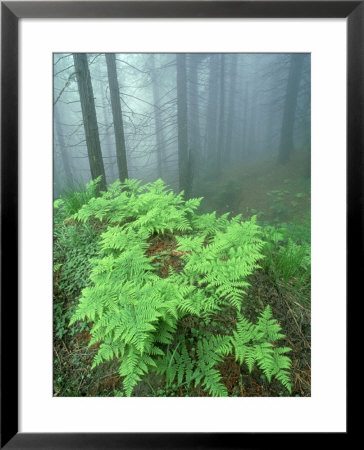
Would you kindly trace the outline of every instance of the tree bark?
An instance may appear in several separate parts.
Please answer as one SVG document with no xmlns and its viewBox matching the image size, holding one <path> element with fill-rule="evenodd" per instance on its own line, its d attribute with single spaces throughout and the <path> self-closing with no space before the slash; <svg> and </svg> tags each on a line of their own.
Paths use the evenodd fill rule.
<svg viewBox="0 0 364 450">
<path fill-rule="evenodd" d="M 120 181 L 124 182 L 128 175 L 126 153 L 125 139 L 121 107 L 119 87 L 117 76 L 115 54 L 105 54 L 107 67 L 110 90 L 110 94 L 112 109 L 115 137 L 117 162 Z"/>
<path fill-rule="evenodd" d="M 98 187 L 99 190 L 106 190 L 106 179 L 102 156 L 99 135 L 93 91 L 87 58 L 87 54 L 73 54 L 74 63 L 76 71 L 84 126 L 89 161 L 92 180 L 101 177 Z"/>
<path fill-rule="evenodd" d="M 104 152 L 103 152 L 107 159 L 104 164 L 106 175 L 110 180 L 111 178 L 111 183 L 118 179 L 118 175 L 115 170 L 117 166 L 116 155 L 114 151 L 114 143 L 111 138 L 109 130 L 113 125 L 110 117 L 108 113 L 108 109 L 109 105 L 105 90 L 102 88 L 103 96 L 102 98 L 103 102 L 103 115 L 105 134 L 105 140 L 101 139 L 101 147 Z M 104 141 L 104 147 L 102 144 Z"/>
</svg>

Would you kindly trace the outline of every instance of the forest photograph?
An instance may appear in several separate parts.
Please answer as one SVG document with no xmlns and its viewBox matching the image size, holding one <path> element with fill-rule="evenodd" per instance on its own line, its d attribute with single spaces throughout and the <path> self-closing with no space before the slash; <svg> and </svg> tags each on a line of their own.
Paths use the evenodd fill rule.
<svg viewBox="0 0 364 450">
<path fill-rule="evenodd" d="M 53 397 L 311 397 L 311 58 L 309 53 L 53 53 Z"/>
</svg>

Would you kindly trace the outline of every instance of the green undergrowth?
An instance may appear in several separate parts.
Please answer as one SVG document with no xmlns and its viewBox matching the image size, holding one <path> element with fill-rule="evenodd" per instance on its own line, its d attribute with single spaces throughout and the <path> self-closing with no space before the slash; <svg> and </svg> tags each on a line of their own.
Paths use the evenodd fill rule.
<svg viewBox="0 0 364 450">
<path fill-rule="evenodd" d="M 70 188 L 64 190 L 61 195 L 59 199 L 54 202 L 54 208 L 62 215 L 67 217 L 71 215 L 76 213 L 80 208 L 92 198 L 96 196 L 97 192 L 97 187 L 101 177 L 96 178 L 98 179 L 92 180 L 83 187 L 79 185 L 77 190 Z"/>
<path fill-rule="evenodd" d="M 303 224 L 292 223 L 288 224 L 284 223 L 278 226 L 273 226 L 266 224 L 262 227 L 265 244 L 263 253 L 265 257 L 262 261 L 262 266 L 274 284 L 281 284 L 293 288 L 297 294 L 299 293 L 306 292 L 307 301 L 309 301 L 309 297 L 311 273 L 311 250 L 310 227 L 310 219 L 308 216 Z"/>
<path fill-rule="evenodd" d="M 199 213 L 201 197 L 184 201 L 183 193 L 176 195 L 160 180 L 143 185 L 135 180 L 128 180 L 123 184 L 118 182 L 108 187 L 108 191 L 97 196 L 94 181 L 86 189 L 87 195 L 70 192 L 55 202 L 54 219 L 54 325 L 55 347 L 60 354 L 64 346 L 65 363 L 60 355 L 55 355 L 55 391 L 61 395 L 85 395 L 115 395 L 192 396 L 196 395 L 225 396 L 244 389 L 243 379 L 249 372 L 266 383 L 281 384 L 283 391 L 278 395 L 289 395 L 292 391 L 292 352 L 278 322 L 274 319 L 275 309 L 250 294 L 252 275 L 262 272 L 278 290 L 292 293 L 309 304 L 310 274 L 310 220 L 272 224 L 259 222 L 254 215 L 245 221 L 240 214 L 233 217 L 228 213 L 219 216 L 214 212 Z M 225 374 L 233 369 L 237 371 L 234 390 L 229 384 Z"/>
<path fill-rule="evenodd" d="M 62 197 L 54 202 L 53 262 L 54 288 L 54 302 L 53 313 L 54 334 L 59 339 L 63 339 L 67 334 L 72 336 L 88 328 L 85 324 L 79 323 L 70 328 L 68 324 L 76 308 L 77 303 L 76 299 L 80 296 L 82 290 L 90 283 L 89 274 L 91 269 L 90 258 L 98 255 L 99 232 L 91 224 L 83 224 L 67 220 L 69 216 L 77 211 L 94 196 L 97 180 L 88 184 L 83 191 L 65 191 Z"/>
<path fill-rule="evenodd" d="M 71 225 L 59 224 L 55 226 L 54 235 L 53 257 L 55 262 L 53 270 L 54 274 L 54 333 L 60 340 L 67 334 L 75 335 L 75 334 L 86 329 L 85 324 L 79 323 L 69 329 L 68 325 L 69 321 L 76 307 L 76 300 L 82 290 L 90 283 L 89 276 L 91 268 L 89 258 L 97 255 L 99 236 L 94 232 L 93 228 L 87 225 Z"/>
<path fill-rule="evenodd" d="M 99 196 L 92 196 L 77 204 L 70 215 L 63 198 L 56 204 L 55 221 L 55 285 L 57 289 L 55 305 L 62 303 L 67 306 L 55 315 L 55 330 L 59 337 L 67 333 L 64 321 L 70 319 L 69 330 L 86 330 L 90 333 L 89 347 L 96 349 L 92 367 L 98 368 L 116 361 L 120 384 L 115 391 L 115 395 L 135 395 L 142 382 L 154 376 L 161 380 L 159 390 L 168 393 L 173 385 L 183 385 L 187 396 L 197 389 L 211 396 L 227 396 L 228 392 L 220 368 L 231 357 L 237 366 L 246 367 L 249 372 L 259 370 L 269 382 L 276 379 L 290 393 L 291 384 L 289 348 L 269 305 L 259 310 L 254 320 L 244 317 L 244 308 L 250 275 L 261 268 L 267 258 L 265 237 L 266 233 L 256 222 L 256 217 L 243 221 L 241 215 L 230 217 L 228 213 L 218 217 L 215 213 L 197 214 L 201 198 L 184 200 L 183 193 L 175 195 L 161 180 L 143 185 L 135 180 L 128 180 L 123 184 L 115 183 Z M 229 326 L 218 326 L 222 317 L 229 316 Z"/>
</svg>

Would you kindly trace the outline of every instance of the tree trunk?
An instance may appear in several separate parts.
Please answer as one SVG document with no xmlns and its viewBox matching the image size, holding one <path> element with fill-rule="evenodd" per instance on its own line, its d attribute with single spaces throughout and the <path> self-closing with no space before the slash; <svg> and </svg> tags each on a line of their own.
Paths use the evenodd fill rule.
<svg viewBox="0 0 364 450">
<path fill-rule="evenodd" d="M 219 117 L 218 145 L 217 152 L 216 169 L 216 173 L 218 176 L 221 174 L 222 160 L 222 155 L 224 152 L 224 147 L 223 149 L 224 143 L 225 107 L 225 55 L 221 54 L 220 57 L 220 103 L 219 108 L 220 112 Z"/>
<path fill-rule="evenodd" d="M 106 175 L 110 177 L 111 183 L 117 180 L 118 176 L 116 173 L 116 165 L 117 167 L 116 155 L 114 151 L 114 142 L 112 142 L 111 136 L 109 133 L 109 128 L 111 128 L 112 124 L 111 118 L 109 117 L 108 110 L 109 105 L 107 99 L 105 91 L 102 88 L 103 96 L 103 114 L 105 134 L 105 139 L 100 141 L 105 143 L 103 147 L 101 144 L 103 152 L 107 159 L 106 164 L 104 163 Z"/>
<path fill-rule="evenodd" d="M 179 174 L 179 189 L 184 191 L 186 199 L 188 198 L 190 193 L 191 183 L 190 168 L 188 150 L 187 114 L 186 70 L 186 58 L 185 54 L 177 54 L 177 114 L 178 136 L 178 152 Z"/>
<path fill-rule="evenodd" d="M 157 170 L 159 178 L 163 178 L 164 174 L 165 154 L 162 119 L 161 121 L 160 104 L 160 93 L 159 89 L 158 78 L 156 74 L 155 63 L 155 56 L 153 53 L 151 56 L 152 82 L 154 111 L 155 126 L 156 142 Z"/>
<path fill-rule="evenodd" d="M 207 145 L 206 154 L 206 159 L 211 158 L 214 162 L 216 159 L 217 133 L 217 91 L 218 87 L 217 72 L 218 69 L 217 64 L 218 55 L 210 55 L 209 74 L 209 87 L 207 107 L 207 118 L 206 131 L 207 137 L 206 141 Z"/>
<path fill-rule="evenodd" d="M 92 180 L 101 177 L 98 190 L 106 190 L 106 179 L 102 156 L 98 128 L 93 91 L 87 58 L 87 54 L 73 54 L 74 63 L 76 72 L 81 105 L 88 155 Z"/>
<path fill-rule="evenodd" d="M 278 163 L 283 164 L 287 163 L 290 159 L 290 156 L 293 150 L 293 138 L 297 101 L 299 88 L 303 65 L 303 59 L 302 55 L 293 54 L 291 57 L 290 67 L 287 86 L 287 91 L 284 108 L 283 117 L 283 122 L 281 131 L 280 148 L 278 159 Z"/>
<path fill-rule="evenodd" d="M 115 134 L 116 152 L 119 175 L 120 181 L 123 182 L 128 176 L 125 140 L 120 97 L 119 86 L 117 76 L 115 54 L 105 54 L 106 59 L 109 83 L 114 127 Z"/>
<path fill-rule="evenodd" d="M 190 140 L 189 153 L 190 165 L 193 164 L 194 171 L 194 175 L 196 175 L 196 169 L 198 169 L 200 165 L 201 144 L 200 143 L 200 128 L 199 105 L 198 80 L 198 65 L 201 60 L 201 56 L 197 54 L 193 54 L 189 56 L 189 66 L 188 103 L 190 131 Z"/>
<path fill-rule="evenodd" d="M 248 149 L 249 141 L 248 143 L 249 133 L 249 124 L 250 120 L 249 113 L 251 107 L 250 96 L 250 92 L 251 82 L 248 80 L 245 84 L 243 99 L 243 105 L 244 103 L 243 110 L 242 121 L 241 125 L 243 133 L 242 138 L 242 143 L 240 155 L 240 161 L 246 158 L 248 154 Z"/>
<path fill-rule="evenodd" d="M 229 163 L 231 159 L 232 149 L 232 138 L 234 126 L 235 112 L 236 85 L 237 71 L 237 55 L 231 55 L 231 73 L 229 91 L 228 114 L 227 122 L 226 143 L 226 155 L 224 159 L 224 164 Z"/>
<path fill-rule="evenodd" d="M 254 87 L 252 92 L 256 92 L 253 100 L 252 98 L 252 103 L 249 107 L 248 111 L 249 111 L 249 123 L 248 127 L 249 131 L 247 147 L 247 151 L 246 155 L 249 160 L 256 155 L 257 147 L 256 131 L 257 127 L 257 122 L 256 117 L 257 119 L 258 99 L 258 93 Z"/>
</svg>

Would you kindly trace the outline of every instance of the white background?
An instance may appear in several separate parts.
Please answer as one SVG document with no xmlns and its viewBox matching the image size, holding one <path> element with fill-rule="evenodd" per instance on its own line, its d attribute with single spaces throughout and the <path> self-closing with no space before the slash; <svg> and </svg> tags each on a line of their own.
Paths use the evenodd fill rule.
<svg viewBox="0 0 364 450">
<path fill-rule="evenodd" d="M 20 432 L 225 432 L 346 431 L 346 380 L 345 376 L 346 344 L 346 294 L 345 290 L 346 256 L 345 238 L 346 150 L 346 20 L 256 20 L 240 19 L 196 20 L 20 20 L 20 101 L 21 109 L 20 132 L 20 191 L 21 195 L 20 212 L 20 295 Z M 52 52 L 79 52 L 101 52 L 312 52 L 312 76 L 312 398 L 52 398 L 52 62 Z"/>
</svg>

